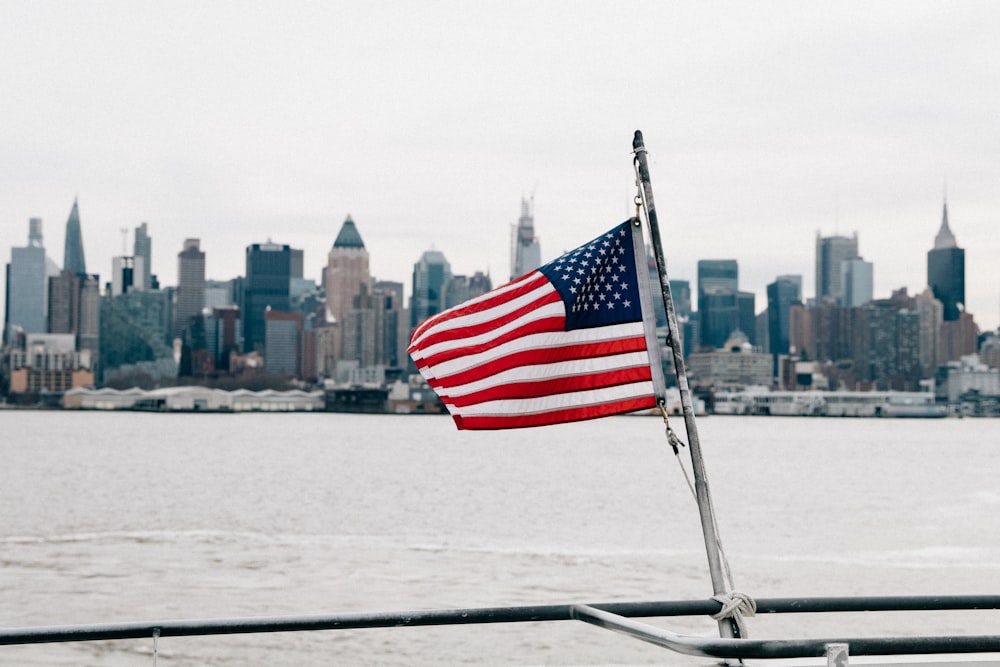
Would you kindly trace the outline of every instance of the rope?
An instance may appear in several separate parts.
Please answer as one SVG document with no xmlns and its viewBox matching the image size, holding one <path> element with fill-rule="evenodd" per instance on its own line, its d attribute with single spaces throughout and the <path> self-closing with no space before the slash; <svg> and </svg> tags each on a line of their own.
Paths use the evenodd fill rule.
<svg viewBox="0 0 1000 667">
<path fill-rule="evenodd" d="M 686 469 L 684 468 L 683 461 L 680 457 L 680 448 L 687 445 L 679 439 L 670 426 L 669 421 L 668 414 L 665 407 L 665 401 L 661 398 L 657 404 L 664 421 L 667 439 L 672 448 L 683 475 L 693 496 L 697 497 L 696 491 Z"/>
<path fill-rule="evenodd" d="M 714 504 L 709 497 L 712 521 L 712 530 L 715 536 L 720 561 L 729 592 L 715 597 L 724 605 L 718 616 L 712 615 L 716 620 L 732 617 L 742 638 L 748 637 L 748 633 L 743 620 L 743 616 L 754 616 L 756 609 L 756 603 L 749 595 L 732 591 L 735 587 L 729 562 L 724 550 L 714 508 Z M 669 417 L 665 407 L 665 402 L 662 398 L 658 403 L 658 407 L 663 418 L 665 426 L 667 440 L 674 452 L 680 468 L 694 499 L 697 504 L 697 492 L 680 455 L 680 448 L 685 447 L 685 443 L 680 440 L 669 424 Z"/>
<path fill-rule="evenodd" d="M 715 595 L 711 599 L 719 602 L 723 605 L 719 612 L 711 615 L 714 620 L 733 619 L 738 629 L 740 638 L 748 637 L 744 617 L 753 617 L 756 613 L 756 602 L 748 595 L 734 591 L 723 594 Z"/>
</svg>

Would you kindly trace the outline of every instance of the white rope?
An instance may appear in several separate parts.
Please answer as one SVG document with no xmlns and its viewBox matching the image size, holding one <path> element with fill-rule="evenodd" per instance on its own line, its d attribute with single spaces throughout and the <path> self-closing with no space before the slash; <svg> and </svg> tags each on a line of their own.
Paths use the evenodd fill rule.
<svg viewBox="0 0 1000 667">
<path fill-rule="evenodd" d="M 756 602 L 748 595 L 733 590 L 727 593 L 716 595 L 711 598 L 721 603 L 722 607 L 719 612 L 711 615 L 714 620 L 733 619 L 738 629 L 741 638 L 748 637 L 744 617 L 751 617 L 756 615 Z"/>
<path fill-rule="evenodd" d="M 160 633 L 160 628 L 154 628 L 152 633 L 153 643 L 153 666 L 156 667 L 158 659 L 158 640 Z"/>
</svg>

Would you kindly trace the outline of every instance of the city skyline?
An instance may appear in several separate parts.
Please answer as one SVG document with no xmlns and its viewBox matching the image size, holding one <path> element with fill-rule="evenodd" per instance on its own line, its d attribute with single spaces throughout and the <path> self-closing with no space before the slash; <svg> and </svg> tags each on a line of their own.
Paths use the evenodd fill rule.
<svg viewBox="0 0 1000 667">
<path fill-rule="evenodd" d="M 407 303 L 412 295 L 412 281 L 408 281 L 407 277 L 415 265 L 422 261 L 423 254 L 428 251 L 443 254 L 449 265 L 453 263 L 446 250 L 440 249 L 433 245 L 419 255 L 415 255 L 416 259 L 406 266 L 398 268 L 392 276 L 379 276 L 373 275 L 372 278 L 384 281 L 392 281 L 401 282 L 404 286 Z M 740 291 L 754 293 L 757 298 L 755 311 L 759 314 L 767 309 L 767 285 L 782 277 L 797 275 L 801 279 L 802 275 L 783 272 L 781 267 L 777 267 L 775 275 L 764 286 L 746 285 L 742 279 L 739 287 Z M 860 254 L 859 248 L 861 243 L 855 232 L 849 238 L 840 231 L 841 236 L 817 236 L 814 240 L 815 245 L 811 259 L 813 263 L 813 273 L 819 274 L 819 264 L 817 260 L 820 239 L 825 242 L 841 240 L 846 241 L 850 240 L 854 249 Z M 303 266 L 303 277 L 309 280 L 313 280 L 319 287 L 323 287 L 322 274 L 326 267 L 326 262 L 315 267 L 308 261 L 308 248 L 301 248 L 296 251 L 302 254 Z M 204 279 L 227 281 L 237 278 L 246 277 L 246 271 L 226 276 L 212 274 L 209 269 L 212 263 L 206 253 L 201 252 L 201 261 L 203 265 Z M 81 223 L 81 217 L 78 211 L 78 203 L 75 198 L 66 228 L 71 228 L 76 232 L 82 231 L 85 246 L 87 237 L 85 221 Z M 110 285 L 113 280 L 113 267 L 116 261 L 123 259 L 132 259 L 131 255 L 118 253 L 111 257 L 111 265 L 106 273 L 98 271 L 92 272 L 100 275 L 100 284 L 103 295 L 105 285 Z M 143 222 L 133 230 L 120 229 L 119 233 L 129 232 L 133 233 L 140 232 L 143 244 L 149 244 L 151 239 L 155 242 L 157 238 L 156 229 Z M 175 280 L 166 279 L 155 263 L 151 269 L 161 287 L 179 287 L 179 267 L 174 269 Z M 343 233 L 344 224 L 348 224 L 352 230 L 357 230 L 357 226 L 349 213 L 343 222 L 338 224 L 338 231 L 334 236 L 324 258 L 328 260 L 330 249 L 335 248 L 339 238 Z M 247 244 L 229 251 L 244 255 L 253 246 L 273 244 L 282 245 L 290 245 L 276 241 L 269 235 L 267 241 Z M 697 260 L 697 265 L 725 262 L 734 263 L 743 271 L 740 257 L 722 259 L 718 258 L 710 259 L 701 258 Z M 700 284 L 698 268 L 692 276 L 670 274 L 670 280 L 687 281 L 698 289 Z M 39 242 L 35 238 L 36 228 L 41 227 L 44 221 L 34 217 L 29 220 L 28 230 L 30 243 Z M 890 291 L 905 287 L 912 296 L 918 294 L 930 286 L 925 284 L 918 287 L 911 285 L 899 285 L 892 287 Z M 185 237 L 181 253 L 189 251 L 193 243 L 195 251 L 201 240 L 196 238 Z M 936 233 L 934 238 L 928 246 L 923 257 L 918 259 L 924 261 L 929 251 L 935 249 L 940 237 Z M 982 331 L 996 331 L 998 327 L 983 324 L 981 319 L 977 317 L 977 323 Z M 816 295 L 803 289 L 801 296 L 803 304 L 809 301 Z M 880 294 L 876 292 L 871 296 L 875 299 L 890 297 L 890 292 Z M 51 257 L 51 250 L 48 243 L 42 242 L 47 256 Z M 948 218 L 946 202 L 943 206 L 943 216 L 946 223 Z M 953 236 L 950 240 L 964 250 L 962 243 Z M 971 281 L 966 274 L 965 279 L 966 283 L 975 283 L 974 277 Z M 468 275 L 485 269 L 473 268 Z M 507 281 L 494 279 L 495 284 L 500 284 Z M 126 235 L 125 251 L 130 247 Z M 375 261 L 377 253 L 372 253 L 371 261 Z M 314 254 L 320 254 L 319 249 L 312 249 Z M 945 224 L 944 228 L 951 232 L 949 224 Z M 875 264 L 873 272 L 878 273 L 878 268 Z M 11 249 L 7 249 L 8 261 Z M 145 267 L 146 272 L 150 272 L 150 267 Z M 172 257 L 176 259 L 179 255 L 175 253 Z M 667 260 L 670 265 L 671 259 L 668 255 Z M 313 273 L 309 272 L 310 267 L 314 269 Z M 940 232 L 942 223 L 938 222 Z M 522 214 L 524 204 L 522 199 Z M 648 237 L 648 231 L 643 233 Z M 975 316 L 975 312 L 969 311 Z M 867 262 L 866 258 L 860 257 Z"/>
<path fill-rule="evenodd" d="M 1000 201 L 995 112 L 1000 106 L 994 46 L 1000 8 L 989 3 L 849 3 L 828 8 L 794 3 L 718 7 L 639 3 L 628 11 L 604 2 L 572 5 L 486 4 L 473 11 L 457 3 L 436 2 L 414 7 L 202 7 L 195 22 L 170 8 L 110 2 L 91 8 L 4 3 L 0 34 L 5 123 L 0 130 L 0 249 L 22 246 L 28 218 L 43 218 L 48 255 L 60 261 L 65 222 L 78 196 L 88 272 L 107 277 L 123 229 L 149 223 L 154 269 L 164 285 L 176 284 L 174 260 L 186 237 L 200 237 L 210 279 L 241 275 L 242 247 L 268 240 L 305 250 L 306 275 L 316 279 L 343 218 L 354 215 L 372 255 L 371 275 L 404 282 L 420 253 L 433 247 L 445 253 L 457 274 L 488 270 L 498 283 L 509 274 L 510 226 L 518 217 L 518 197 L 534 196 L 535 223 L 545 261 L 631 214 L 634 183 L 629 153 L 632 130 L 644 131 L 671 278 L 694 280 L 699 259 L 735 258 L 740 262 L 741 286 L 766 304 L 765 288 L 779 274 L 802 274 L 804 296 L 813 295 L 814 236 L 858 233 L 861 256 L 873 264 L 876 299 L 901 286 L 918 293 L 926 286 L 926 254 L 939 227 L 946 187 L 952 232 L 965 251 L 967 308 L 985 331 L 1000 323 L 1000 238 L 995 233 Z"/>
</svg>

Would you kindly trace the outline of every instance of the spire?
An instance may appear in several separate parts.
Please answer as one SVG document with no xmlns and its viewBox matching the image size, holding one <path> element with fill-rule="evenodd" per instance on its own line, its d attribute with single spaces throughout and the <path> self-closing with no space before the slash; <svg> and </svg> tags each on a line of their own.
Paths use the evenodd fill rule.
<svg viewBox="0 0 1000 667">
<path fill-rule="evenodd" d="M 935 238 L 934 249 L 957 248 L 957 243 L 953 233 L 949 228 L 948 219 L 947 203 L 945 199 L 943 210 L 942 224 Z"/>
<path fill-rule="evenodd" d="M 356 227 L 349 213 L 343 224 L 333 245 L 334 248 L 359 248 L 364 249 L 364 244 Z"/>
<path fill-rule="evenodd" d="M 86 273 L 85 261 L 77 199 L 75 199 L 67 221 L 64 250 L 64 270 L 80 274 Z"/>
</svg>

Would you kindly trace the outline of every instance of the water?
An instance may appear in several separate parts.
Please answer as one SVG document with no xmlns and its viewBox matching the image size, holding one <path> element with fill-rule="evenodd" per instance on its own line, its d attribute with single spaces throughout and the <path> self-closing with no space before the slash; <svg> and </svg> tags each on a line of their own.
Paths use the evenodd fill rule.
<svg viewBox="0 0 1000 667">
<path fill-rule="evenodd" d="M 712 593 L 696 508 L 657 418 L 623 417 L 533 430 L 490 433 L 457 432 L 448 418 L 322 414 L 162 415 L 7 411 L 0 418 L 0 627 L 146 620 L 664 599 L 703 599 Z M 711 417 L 698 422 L 722 536 L 738 588 L 755 596 L 999 593 L 1000 589 L 1000 493 L 996 420 L 877 420 Z M 386 629 L 160 639 L 157 665 L 544 665 L 703 664 L 587 624 L 564 623 Z M 749 622 L 753 637 L 913 634 L 996 634 L 998 615 L 992 612 L 758 617 Z M 0 647 L 2 665 L 151 665 L 152 640 Z M 715 623 L 705 619 L 665 619 L 654 622 L 681 632 L 715 635 Z"/>
</svg>

